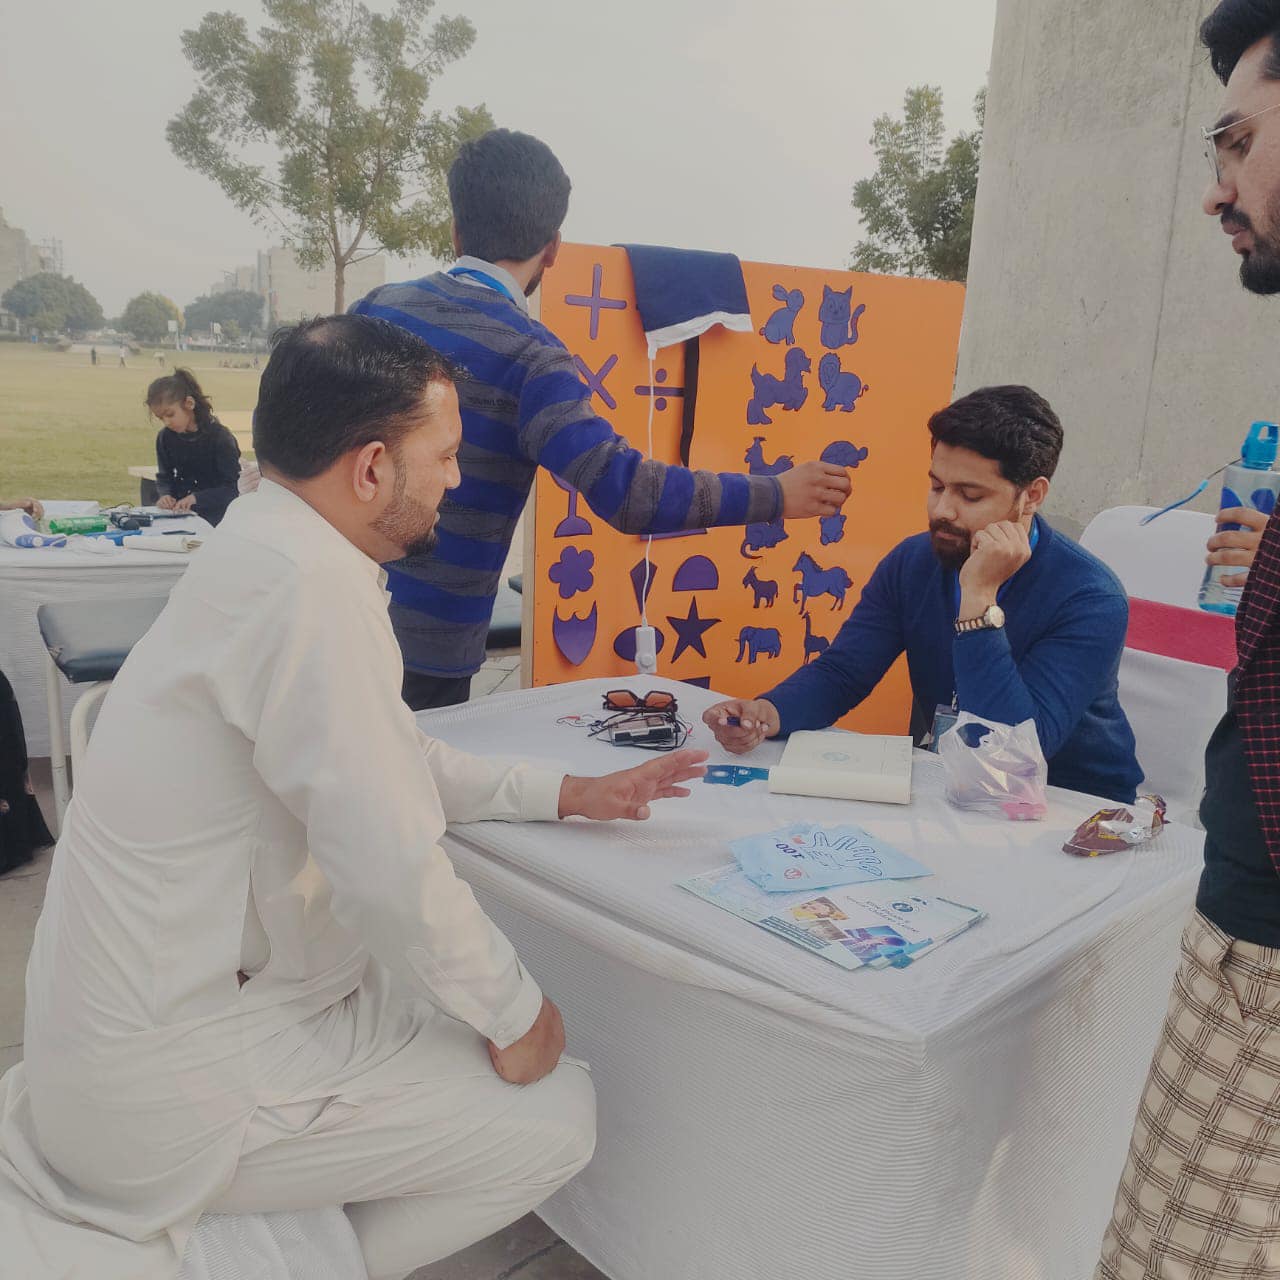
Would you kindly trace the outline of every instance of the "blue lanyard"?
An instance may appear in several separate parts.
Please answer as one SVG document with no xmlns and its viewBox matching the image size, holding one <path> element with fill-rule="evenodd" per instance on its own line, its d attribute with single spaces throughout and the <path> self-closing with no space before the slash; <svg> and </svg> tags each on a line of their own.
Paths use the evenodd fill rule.
<svg viewBox="0 0 1280 1280">
<path fill-rule="evenodd" d="M 1037 516 L 1033 521 L 1029 534 L 1029 543 L 1033 554 L 1040 538 L 1039 520 Z M 957 572 L 953 578 L 954 608 L 958 618 L 961 599 L 961 590 L 959 582 L 959 576 Z M 1002 603 L 1008 590 L 1018 575 L 1014 575 L 1000 587 L 997 594 L 997 601 Z"/>
<path fill-rule="evenodd" d="M 490 274 L 477 269 L 464 267 L 452 269 L 445 274 L 455 277 L 468 277 L 476 280 L 485 286 L 504 295 L 519 307 L 520 303 L 508 287 Z"/>
</svg>

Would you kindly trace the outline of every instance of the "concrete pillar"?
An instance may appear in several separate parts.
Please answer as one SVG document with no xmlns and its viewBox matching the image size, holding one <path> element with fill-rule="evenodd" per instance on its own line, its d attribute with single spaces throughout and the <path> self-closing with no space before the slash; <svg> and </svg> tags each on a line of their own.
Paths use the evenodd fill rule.
<svg viewBox="0 0 1280 1280">
<path fill-rule="evenodd" d="M 1199 210 L 1210 177 L 1199 129 L 1217 118 L 1222 90 L 1196 40 L 1209 0 L 999 0 L 985 134 L 957 381 L 958 394 L 995 382 L 1026 382 L 1046 396 L 1064 421 L 1067 445 L 1048 511 L 1081 524 L 1102 508 L 1129 503 L 1160 505 L 1189 491 L 1205 474 L 1236 455 L 1250 420 L 1280 415 L 1280 299 L 1257 299 L 1239 287 L 1236 258 L 1219 226 Z"/>
</svg>

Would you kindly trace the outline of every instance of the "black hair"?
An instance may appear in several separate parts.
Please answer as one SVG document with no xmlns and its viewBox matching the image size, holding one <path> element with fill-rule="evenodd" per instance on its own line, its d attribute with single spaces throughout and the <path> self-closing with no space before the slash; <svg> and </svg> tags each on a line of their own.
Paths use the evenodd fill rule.
<svg viewBox="0 0 1280 1280">
<path fill-rule="evenodd" d="M 1059 419 L 1045 399 L 1026 386 L 1006 385 L 978 389 L 932 415 L 928 425 L 935 445 L 941 443 L 970 450 L 999 463 L 1001 474 L 1021 491 L 1039 477 L 1051 479 L 1058 465 L 1063 443 L 1063 429 Z"/>
<path fill-rule="evenodd" d="M 1200 40 L 1209 52 L 1211 65 L 1221 81 L 1225 84 L 1246 52 L 1263 39 L 1270 38 L 1270 52 L 1263 69 L 1264 77 L 1280 81 L 1280 0 L 1222 0 L 1200 27 Z"/>
<path fill-rule="evenodd" d="M 203 391 L 191 371 L 185 368 L 175 368 L 174 373 L 153 380 L 148 387 L 144 403 L 149 410 L 161 404 L 182 403 L 188 396 L 194 400 L 194 416 L 199 429 L 206 429 L 213 420 L 211 399 Z"/>
<path fill-rule="evenodd" d="M 571 186 L 569 178 L 548 145 L 530 135 L 497 128 L 462 146 L 448 173 L 448 187 L 454 220 L 463 253 L 491 262 L 528 260 L 553 240 L 566 217 Z"/>
<path fill-rule="evenodd" d="M 421 338 L 387 321 L 365 315 L 336 315 L 311 319 L 276 331 L 272 338 L 272 353 L 261 376 L 258 402 L 253 415 L 253 444 L 258 460 L 292 479 L 308 479 L 321 474 L 347 453 L 381 440 L 393 454 L 415 423 L 423 395 L 431 381 L 457 382 L 460 372 Z"/>
</svg>

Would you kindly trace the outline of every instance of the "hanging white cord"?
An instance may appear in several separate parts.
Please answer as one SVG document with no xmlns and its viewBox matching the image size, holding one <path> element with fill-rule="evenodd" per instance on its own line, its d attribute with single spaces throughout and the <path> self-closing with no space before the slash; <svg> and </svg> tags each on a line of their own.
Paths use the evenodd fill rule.
<svg viewBox="0 0 1280 1280">
<path fill-rule="evenodd" d="M 654 459 L 654 421 L 657 392 L 655 380 L 655 353 L 650 346 L 648 353 L 649 396 L 647 429 L 648 445 L 647 456 L 650 461 Z M 651 551 L 653 536 L 651 532 L 646 538 L 645 551 L 645 566 L 644 583 L 641 598 L 641 626 L 647 627 L 647 598 L 651 576 Z"/>
</svg>

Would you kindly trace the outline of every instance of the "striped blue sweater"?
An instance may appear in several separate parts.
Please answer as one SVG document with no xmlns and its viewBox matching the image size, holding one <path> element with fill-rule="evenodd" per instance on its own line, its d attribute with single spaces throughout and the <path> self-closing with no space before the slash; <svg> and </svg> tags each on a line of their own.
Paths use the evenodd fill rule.
<svg viewBox="0 0 1280 1280">
<path fill-rule="evenodd" d="M 484 661 L 486 637 L 503 565 L 538 466 L 545 467 L 579 492 L 596 515 L 624 533 L 643 534 L 772 520 L 781 514 L 782 494 L 775 478 L 690 470 L 645 459 L 596 414 L 569 350 L 546 327 L 530 318 L 513 297 L 467 278 L 438 274 L 379 288 L 351 307 L 352 312 L 380 317 L 402 326 L 465 369 L 471 377 L 458 385 L 464 436 L 459 459 L 462 482 L 442 503 L 436 550 L 388 565 L 392 619 L 408 669 L 441 678 L 472 675 Z M 511 278 L 495 267 L 479 264 L 496 279 Z"/>
</svg>

